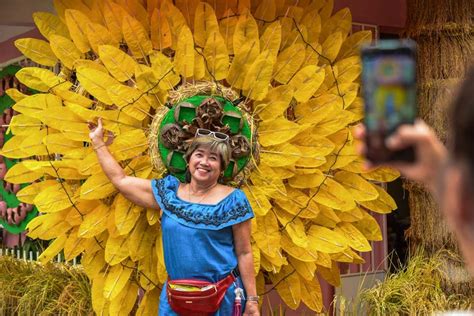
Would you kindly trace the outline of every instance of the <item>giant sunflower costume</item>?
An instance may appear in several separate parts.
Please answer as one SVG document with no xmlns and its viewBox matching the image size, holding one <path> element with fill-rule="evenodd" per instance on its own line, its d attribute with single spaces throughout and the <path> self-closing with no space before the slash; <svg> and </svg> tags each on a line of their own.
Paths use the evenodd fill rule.
<svg viewBox="0 0 474 316">
<path fill-rule="evenodd" d="M 396 208 L 394 200 L 377 184 L 395 179 L 399 174 L 387 168 L 363 171 L 361 158 L 356 155 L 351 127 L 363 117 L 358 80 L 360 72 L 357 46 L 371 39 L 370 31 L 351 34 L 351 14 L 346 8 L 332 15 L 333 0 L 194 1 L 144 0 L 54 0 L 58 16 L 47 13 L 34 13 L 34 20 L 46 40 L 24 39 L 16 41 L 17 47 L 31 60 L 46 66 L 59 65 L 59 74 L 43 68 L 23 68 L 16 77 L 27 86 L 42 93 L 28 97 L 13 88 L 7 92 L 16 102 L 14 109 L 19 112 L 9 124 L 14 136 L 2 148 L 1 155 L 23 160 L 7 171 L 5 178 L 10 183 L 34 182 L 17 193 L 22 202 L 35 204 L 41 214 L 28 224 L 29 236 L 53 241 L 40 257 L 44 263 L 63 250 L 67 261 L 81 254 L 81 262 L 92 283 L 93 308 L 99 314 L 128 314 L 136 302 L 139 287 L 145 290 L 137 314 L 156 314 L 161 284 L 167 279 L 163 257 L 159 213 L 132 204 L 118 193 L 102 172 L 89 142 L 87 122 L 101 116 L 105 127 L 116 136 L 109 150 L 129 174 L 145 178 L 158 178 L 169 172 L 184 178 L 183 145 L 196 127 L 206 127 L 229 134 L 233 143 L 233 162 L 225 172 L 225 181 L 241 188 L 249 199 L 256 216 L 252 221 L 252 244 L 260 296 L 275 288 L 285 303 L 294 309 L 301 303 L 316 311 L 323 309 L 318 275 L 334 285 L 339 284 L 338 262 L 362 263 L 358 252 L 371 251 L 370 240 L 381 240 L 381 232 L 370 212 L 387 213 Z"/>
</svg>

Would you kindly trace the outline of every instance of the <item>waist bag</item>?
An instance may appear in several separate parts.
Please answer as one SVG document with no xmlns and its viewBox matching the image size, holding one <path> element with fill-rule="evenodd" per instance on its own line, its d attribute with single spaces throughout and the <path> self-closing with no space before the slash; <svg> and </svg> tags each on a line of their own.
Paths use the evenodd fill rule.
<svg viewBox="0 0 474 316">
<path fill-rule="evenodd" d="M 236 268 L 225 278 L 215 283 L 193 279 L 184 279 L 168 280 L 167 285 L 167 298 L 170 306 L 179 316 L 207 316 L 211 315 L 217 311 L 229 287 L 236 279 L 238 275 L 236 272 L 237 268 Z"/>
</svg>

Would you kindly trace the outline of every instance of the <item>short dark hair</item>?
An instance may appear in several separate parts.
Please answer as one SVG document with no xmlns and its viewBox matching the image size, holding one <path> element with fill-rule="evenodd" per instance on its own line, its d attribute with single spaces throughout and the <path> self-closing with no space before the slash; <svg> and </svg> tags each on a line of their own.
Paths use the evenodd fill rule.
<svg viewBox="0 0 474 316">
<path fill-rule="evenodd" d="M 454 160 L 462 162 L 465 164 L 469 171 L 468 178 L 470 184 L 474 183 L 474 65 L 472 65 L 467 72 L 467 75 L 453 103 L 451 111 L 450 124 L 452 131 L 450 142 L 452 153 Z"/>
</svg>

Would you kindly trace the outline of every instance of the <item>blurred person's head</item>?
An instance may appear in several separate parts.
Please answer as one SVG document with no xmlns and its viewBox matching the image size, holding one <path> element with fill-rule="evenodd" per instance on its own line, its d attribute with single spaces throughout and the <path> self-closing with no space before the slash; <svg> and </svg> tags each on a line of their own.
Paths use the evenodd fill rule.
<svg viewBox="0 0 474 316">
<path fill-rule="evenodd" d="M 450 158 L 447 164 L 442 181 L 443 189 L 441 192 L 441 206 L 444 212 L 449 225 L 458 238 L 461 247 L 471 272 L 474 274 L 474 246 L 467 240 L 474 241 L 474 67 L 471 67 L 452 105 L 451 120 L 450 125 L 451 127 L 449 148 Z"/>
</svg>

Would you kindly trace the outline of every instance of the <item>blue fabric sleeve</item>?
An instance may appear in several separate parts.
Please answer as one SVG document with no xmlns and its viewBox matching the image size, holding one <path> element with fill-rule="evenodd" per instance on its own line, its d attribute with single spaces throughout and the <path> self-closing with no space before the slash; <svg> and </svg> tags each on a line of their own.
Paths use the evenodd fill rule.
<svg viewBox="0 0 474 316">
<path fill-rule="evenodd" d="M 162 179 L 156 179 L 152 180 L 152 189 L 155 198 L 162 211 L 166 213 L 171 218 L 186 226 L 195 228 L 204 229 L 217 230 L 243 222 L 254 217 L 250 204 L 243 191 L 236 189 L 217 204 L 207 204 L 193 203 L 182 200 L 177 196 L 177 190 L 179 186 L 179 182 L 174 176 L 168 176 Z"/>
</svg>

